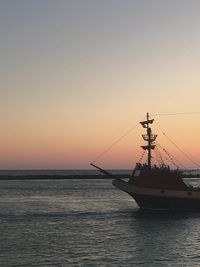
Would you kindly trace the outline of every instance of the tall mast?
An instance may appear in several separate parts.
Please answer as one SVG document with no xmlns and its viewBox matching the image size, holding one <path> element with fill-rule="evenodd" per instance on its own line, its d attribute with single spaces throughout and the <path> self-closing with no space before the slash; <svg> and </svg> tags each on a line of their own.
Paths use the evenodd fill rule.
<svg viewBox="0 0 200 267">
<path fill-rule="evenodd" d="M 149 117 L 149 113 L 147 111 L 146 121 L 144 121 L 140 122 L 144 129 L 145 127 L 147 133 L 142 135 L 143 139 L 147 142 L 147 145 L 143 146 L 141 146 L 143 149 L 148 151 L 148 169 L 151 170 L 151 159 L 152 157 L 151 152 L 155 147 L 154 141 L 156 140 L 157 136 L 157 135 L 152 134 L 152 131 L 150 126 L 149 125 L 153 123 L 154 119 L 150 119 Z"/>
</svg>

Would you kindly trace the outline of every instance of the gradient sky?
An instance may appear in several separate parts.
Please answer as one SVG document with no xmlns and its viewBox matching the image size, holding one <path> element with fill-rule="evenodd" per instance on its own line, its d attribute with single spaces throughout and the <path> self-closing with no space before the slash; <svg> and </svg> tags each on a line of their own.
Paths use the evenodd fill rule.
<svg viewBox="0 0 200 267">
<path fill-rule="evenodd" d="M 170 0 L 74 0 L 0 0 L 0 34 L 1 38 L 0 53 L 1 62 L 0 67 L 0 109 L 1 135 L 0 142 L 0 169 L 71 169 L 90 168 L 89 163 L 106 149 L 130 128 L 143 118 L 148 110 L 152 114 L 200 111 L 200 0 Z M 181 116 L 155 117 L 160 127 L 184 150 L 198 160 L 200 156 L 200 113 Z M 140 136 L 143 130 L 138 127 L 98 161 L 100 165 L 109 168 L 131 168 L 142 153 L 138 145 L 143 143 Z M 164 137 L 155 124 L 155 131 L 162 135 L 161 139 L 166 147 L 188 166 L 192 166 Z"/>
</svg>

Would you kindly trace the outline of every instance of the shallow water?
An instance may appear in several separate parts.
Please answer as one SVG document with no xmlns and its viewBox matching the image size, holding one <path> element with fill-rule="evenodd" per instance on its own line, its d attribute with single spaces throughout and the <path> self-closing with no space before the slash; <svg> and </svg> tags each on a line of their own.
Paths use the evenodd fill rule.
<svg viewBox="0 0 200 267">
<path fill-rule="evenodd" d="M 140 210 L 130 196 L 112 187 L 111 180 L 93 180 L 64 180 L 24 181 L 0 181 L 0 266 L 78 266 L 184 266 L 200 266 L 200 213 L 169 212 L 145 212 Z"/>
</svg>

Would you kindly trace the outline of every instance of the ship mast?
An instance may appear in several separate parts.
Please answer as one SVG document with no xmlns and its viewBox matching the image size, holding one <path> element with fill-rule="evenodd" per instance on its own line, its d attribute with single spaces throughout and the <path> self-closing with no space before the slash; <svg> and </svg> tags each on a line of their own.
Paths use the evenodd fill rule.
<svg viewBox="0 0 200 267">
<path fill-rule="evenodd" d="M 154 119 L 150 119 L 149 117 L 149 113 L 147 113 L 147 119 L 144 121 L 140 122 L 140 124 L 144 127 L 142 128 L 146 128 L 147 134 L 143 134 L 142 136 L 143 138 L 147 143 L 147 145 L 143 146 L 141 146 L 143 149 L 148 151 L 148 170 L 151 170 L 151 157 L 152 159 L 151 150 L 153 150 L 154 149 L 156 145 L 154 143 L 157 137 L 157 135 L 153 134 L 152 133 L 151 127 L 149 125 L 153 123 Z"/>
</svg>

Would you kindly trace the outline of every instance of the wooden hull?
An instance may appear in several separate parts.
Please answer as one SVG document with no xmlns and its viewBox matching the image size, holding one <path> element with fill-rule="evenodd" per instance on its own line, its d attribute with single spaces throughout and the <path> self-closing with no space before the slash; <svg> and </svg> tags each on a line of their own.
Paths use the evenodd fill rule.
<svg viewBox="0 0 200 267">
<path fill-rule="evenodd" d="M 183 210 L 199 210 L 200 212 L 200 199 L 190 199 L 175 197 L 168 197 L 160 196 L 162 197 L 156 196 L 148 196 L 136 194 L 130 194 L 135 200 L 137 202 L 138 206 L 144 209 L 164 209 Z"/>
<path fill-rule="evenodd" d="M 200 191 L 194 191 L 190 188 L 187 190 L 165 190 L 161 188 L 148 188 L 136 186 L 127 182 L 118 180 L 113 180 L 113 185 L 119 189 L 127 193 L 132 196 L 137 203 L 140 208 L 145 209 L 162 209 L 185 210 L 191 210 L 195 211 L 196 210 L 200 211 Z"/>
</svg>

